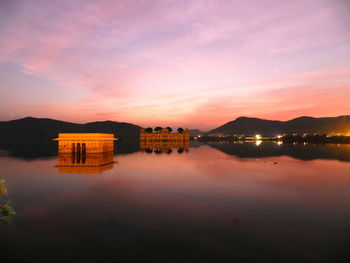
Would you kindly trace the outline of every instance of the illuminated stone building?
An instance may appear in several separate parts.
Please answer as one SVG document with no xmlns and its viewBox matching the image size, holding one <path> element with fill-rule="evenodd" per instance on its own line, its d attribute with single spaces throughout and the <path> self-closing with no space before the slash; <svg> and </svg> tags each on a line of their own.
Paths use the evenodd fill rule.
<svg viewBox="0 0 350 263">
<path fill-rule="evenodd" d="M 159 142 L 160 143 L 164 142 L 171 143 L 184 143 L 189 142 L 189 138 L 190 138 L 188 129 L 186 129 L 181 133 L 170 132 L 167 128 L 163 128 L 160 132 L 146 132 L 146 130 L 142 128 L 140 132 L 140 142 L 143 143 L 155 143 Z"/>
<path fill-rule="evenodd" d="M 167 128 L 163 128 L 160 132 L 147 132 L 145 129 L 141 129 L 140 134 L 140 148 L 141 152 L 147 152 L 154 149 L 154 152 L 159 153 L 163 152 L 164 153 L 170 153 L 172 148 L 178 148 L 180 152 L 188 152 L 189 148 L 189 138 L 190 138 L 188 129 L 186 129 L 180 133 L 176 133 L 170 132 Z"/>
<path fill-rule="evenodd" d="M 98 133 L 59 133 L 59 137 L 53 140 L 58 140 L 58 153 L 96 153 L 109 152 L 114 150 L 114 140 L 116 140 L 112 134 Z"/>
</svg>

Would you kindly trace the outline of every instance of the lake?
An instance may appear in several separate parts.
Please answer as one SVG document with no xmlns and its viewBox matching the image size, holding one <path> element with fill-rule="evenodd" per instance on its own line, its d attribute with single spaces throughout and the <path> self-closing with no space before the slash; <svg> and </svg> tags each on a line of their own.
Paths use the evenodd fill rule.
<svg viewBox="0 0 350 263">
<path fill-rule="evenodd" d="M 43 260 L 47 262 L 61 262 L 73 260 L 81 262 L 137 262 L 151 260 L 157 262 L 350 262 L 350 145 L 281 145 L 276 143 L 246 144 L 220 143 L 205 144 L 193 143 L 188 150 L 142 151 L 95 156 L 42 156 L 38 158 L 15 157 L 6 151 L 1 151 L 0 162 L 0 177 L 3 187 L 0 203 L 14 211 L 6 214 L 0 222 L 0 251 L 3 262 L 31 262 Z"/>
</svg>

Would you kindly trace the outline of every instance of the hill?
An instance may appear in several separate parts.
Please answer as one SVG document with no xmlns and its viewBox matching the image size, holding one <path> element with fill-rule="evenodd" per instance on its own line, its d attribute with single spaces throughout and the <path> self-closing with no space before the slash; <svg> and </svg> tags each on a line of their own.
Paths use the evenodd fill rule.
<svg viewBox="0 0 350 263">
<path fill-rule="evenodd" d="M 94 122 L 83 124 L 79 124 L 44 118 L 39 118 L 28 117 L 17 120 L 7 121 L 0 122 L 0 147 L 20 154 L 41 155 L 45 155 L 57 152 L 57 142 L 51 141 L 58 136 L 58 133 L 113 133 L 115 136 L 120 138 L 120 143 L 118 143 L 118 149 L 125 149 L 125 151 L 133 151 L 138 149 L 139 145 L 139 131 L 141 127 L 130 123 L 109 121 Z"/>
<path fill-rule="evenodd" d="M 189 132 L 190 136 L 194 136 L 203 135 L 207 133 L 198 129 L 190 129 Z"/>
<path fill-rule="evenodd" d="M 296 118 L 285 122 L 281 121 L 267 120 L 255 118 L 244 117 L 240 117 L 208 132 L 208 135 L 242 134 L 247 135 L 261 134 L 264 136 L 276 136 L 277 134 L 310 133 L 328 134 L 335 133 L 344 133 L 346 134 L 350 132 L 350 115 L 346 116 L 332 117 L 321 118 L 305 117 Z"/>
</svg>

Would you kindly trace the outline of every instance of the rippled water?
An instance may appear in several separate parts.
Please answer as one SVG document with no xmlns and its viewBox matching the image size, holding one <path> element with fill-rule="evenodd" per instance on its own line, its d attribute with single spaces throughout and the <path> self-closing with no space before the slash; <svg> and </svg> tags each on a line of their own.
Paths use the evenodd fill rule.
<svg viewBox="0 0 350 263">
<path fill-rule="evenodd" d="M 12 209 L 13 213 L 3 214 L 0 227 L 0 238 L 1 258 L 25 262 L 43 259 L 49 262 L 62 262 L 74 259 L 78 262 L 115 262 L 144 261 L 148 260 L 170 262 L 350 262 L 350 145 L 279 145 L 267 143 L 257 146 L 253 144 L 238 145 L 234 144 L 217 143 L 210 145 L 194 145 L 187 151 L 141 152 L 108 156 L 86 156 L 85 160 L 70 156 L 51 156 L 35 159 L 15 158 L 4 154 L 0 159 L 0 179 L 2 183 L 0 203 Z"/>
</svg>

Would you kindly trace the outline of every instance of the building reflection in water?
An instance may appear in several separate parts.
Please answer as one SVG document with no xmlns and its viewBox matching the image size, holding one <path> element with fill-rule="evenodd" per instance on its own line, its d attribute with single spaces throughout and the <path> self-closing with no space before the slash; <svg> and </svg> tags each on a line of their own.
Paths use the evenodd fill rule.
<svg viewBox="0 0 350 263">
<path fill-rule="evenodd" d="M 187 141 L 183 142 L 140 142 L 140 150 L 141 152 L 152 153 L 160 154 L 161 153 L 165 153 L 169 154 L 175 152 L 181 153 L 185 152 L 188 153 L 189 151 L 189 143 L 190 142 Z"/>
<path fill-rule="evenodd" d="M 114 164 L 114 152 L 92 153 L 77 153 L 59 153 L 58 158 L 58 165 L 54 166 L 58 169 L 59 173 L 102 173 L 107 170 L 112 169 Z"/>
<path fill-rule="evenodd" d="M 10 219 L 17 213 L 12 209 L 10 202 L 7 197 L 8 190 L 5 183 L 5 180 L 0 180 L 0 224 L 5 224 L 9 223 Z"/>
</svg>

